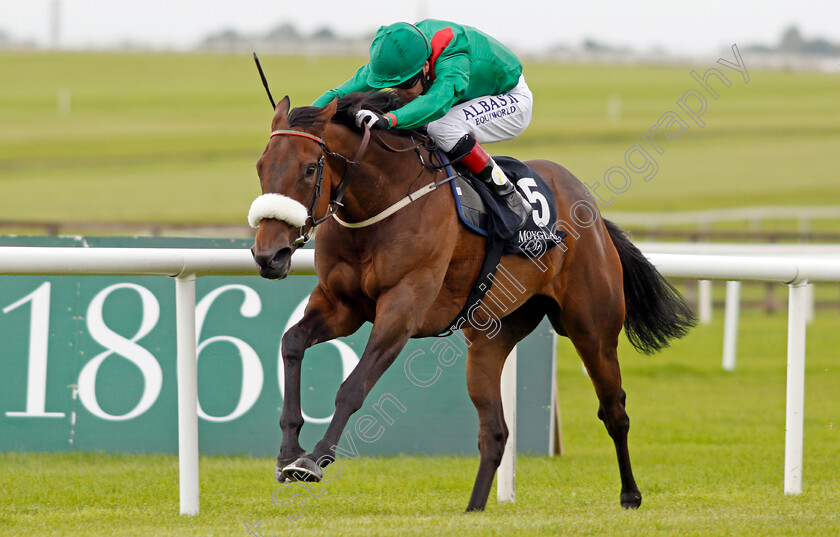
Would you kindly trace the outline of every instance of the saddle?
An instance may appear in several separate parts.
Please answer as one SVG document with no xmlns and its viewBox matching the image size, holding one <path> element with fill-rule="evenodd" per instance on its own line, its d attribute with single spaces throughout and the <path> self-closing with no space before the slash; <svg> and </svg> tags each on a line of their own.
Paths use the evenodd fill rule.
<svg viewBox="0 0 840 537">
<path fill-rule="evenodd" d="M 517 219 L 507 206 L 495 196 L 482 181 L 467 174 L 453 174 L 448 163 L 446 167 L 447 174 L 454 177 L 450 184 L 459 218 L 463 225 L 473 232 L 486 238 L 485 256 L 480 273 L 472 288 L 465 305 L 450 325 L 450 330 L 457 329 L 469 318 L 470 311 L 481 301 L 491 286 L 502 255 L 522 255 L 537 259 L 562 242 L 567 234 L 563 231 L 555 230 L 555 224 L 558 220 L 554 195 L 547 183 L 532 169 L 518 160 L 509 157 L 493 156 L 494 160 L 504 171 L 532 207 L 532 213 L 521 230 L 516 229 Z M 440 151 L 441 158 L 445 160 L 445 155 Z"/>
<path fill-rule="evenodd" d="M 541 177 L 531 168 L 519 161 L 510 157 L 494 156 L 494 160 L 506 173 L 532 207 L 532 214 L 522 229 L 516 230 L 516 219 L 512 212 L 490 192 L 489 188 L 480 180 L 470 175 L 459 174 L 450 182 L 459 218 L 463 225 L 472 231 L 486 238 L 494 233 L 504 244 L 503 255 L 514 254 L 533 256 L 541 255 L 561 242 L 566 235 L 564 231 L 555 231 L 553 227 L 557 220 L 556 204 L 553 192 Z"/>
</svg>

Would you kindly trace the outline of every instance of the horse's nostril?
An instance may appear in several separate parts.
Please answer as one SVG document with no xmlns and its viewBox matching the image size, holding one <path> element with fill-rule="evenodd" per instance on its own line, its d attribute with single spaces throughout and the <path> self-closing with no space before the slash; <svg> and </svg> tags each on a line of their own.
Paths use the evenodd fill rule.
<svg viewBox="0 0 840 537">
<path fill-rule="evenodd" d="M 292 251 L 291 247 L 284 247 L 277 251 L 272 259 L 271 264 L 272 268 L 283 271 L 285 273 L 290 267 Z"/>
<path fill-rule="evenodd" d="M 253 256 L 257 264 L 262 267 L 266 267 L 272 264 L 275 258 L 275 252 L 271 251 L 258 251 L 253 253 Z"/>
<path fill-rule="evenodd" d="M 276 252 L 272 259 L 272 264 L 276 265 L 280 265 L 286 261 L 290 255 L 291 249 L 287 247 L 282 248 Z"/>
<path fill-rule="evenodd" d="M 253 256 L 257 264 L 262 267 L 277 267 L 281 266 L 288 261 L 291 254 L 291 247 L 284 247 L 274 251 L 252 251 Z"/>
</svg>

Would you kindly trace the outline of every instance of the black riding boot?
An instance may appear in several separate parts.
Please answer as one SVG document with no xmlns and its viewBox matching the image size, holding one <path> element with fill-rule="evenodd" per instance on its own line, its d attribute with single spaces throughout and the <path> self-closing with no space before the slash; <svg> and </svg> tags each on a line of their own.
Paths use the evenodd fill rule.
<svg viewBox="0 0 840 537">
<path fill-rule="evenodd" d="M 449 154 L 452 160 L 460 159 L 460 163 L 470 172 L 488 186 L 492 193 L 502 200 L 513 212 L 520 219 L 517 229 L 521 229 L 525 224 L 532 211 L 532 207 L 522 196 L 500 167 L 496 164 L 486 151 L 469 133 L 468 134 L 461 138 Z"/>
</svg>

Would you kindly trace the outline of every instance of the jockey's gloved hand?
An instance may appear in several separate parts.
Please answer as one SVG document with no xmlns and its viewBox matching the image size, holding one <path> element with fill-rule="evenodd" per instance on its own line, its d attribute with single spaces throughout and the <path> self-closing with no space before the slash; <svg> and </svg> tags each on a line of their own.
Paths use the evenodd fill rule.
<svg viewBox="0 0 840 537">
<path fill-rule="evenodd" d="M 390 128 L 390 121 L 384 116 L 372 111 L 362 109 L 357 112 L 355 116 L 355 124 L 360 127 L 367 125 L 371 130 L 380 129 L 386 129 Z"/>
</svg>

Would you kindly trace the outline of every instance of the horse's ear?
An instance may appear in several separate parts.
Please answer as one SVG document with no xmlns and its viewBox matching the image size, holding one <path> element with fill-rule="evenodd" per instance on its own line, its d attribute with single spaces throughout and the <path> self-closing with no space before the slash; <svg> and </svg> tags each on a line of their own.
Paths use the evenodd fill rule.
<svg viewBox="0 0 840 537">
<path fill-rule="evenodd" d="M 318 118 L 326 122 L 328 122 L 335 115 L 337 108 L 337 98 L 335 98 L 323 107 L 321 111 L 318 115 Z"/>
<path fill-rule="evenodd" d="M 283 118 L 287 117 L 290 109 L 290 99 L 287 94 L 281 101 L 277 103 L 275 110 L 275 118 Z"/>
<path fill-rule="evenodd" d="M 322 134 L 332 118 L 335 115 L 337 107 L 337 99 L 334 99 L 315 113 L 316 115 L 312 124 L 312 133 L 318 135 Z"/>
</svg>

